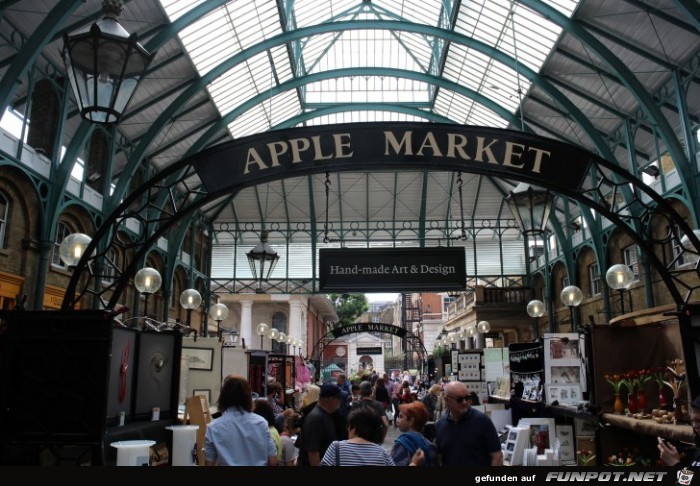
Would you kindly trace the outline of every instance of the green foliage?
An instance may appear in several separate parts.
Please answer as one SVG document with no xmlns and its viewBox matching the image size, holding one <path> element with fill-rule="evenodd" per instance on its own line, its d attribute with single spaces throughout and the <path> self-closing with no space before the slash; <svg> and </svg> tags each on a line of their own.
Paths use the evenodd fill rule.
<svg viewBox="0 0 700 486">
<path fill-rule="evenodd" d="M 434 349 L 433 353 L 432 353 L 434 358 L 440 358 L 444 359 L 449 358 L 451 357 L 451 353 L 450 349 L 444 346 L 439 346 Z"/>
<path fill-rule="evenodd" d="M 384 363 L 385 371 L 392 369 L 404 369 L 404 361 L 406 357 L 406 353 L 399 353 L 397 354 L 385 354 L 384 359 Z"/>
<path fill-rule="evenodd" d="M 369 309 L 368 301 L 365 294 L 330 294 L 329 297 L 339 318 L 338 322 L 338 326 L 344 326 L 352 324 L 356 321 L 356 319 Z"/>
</svg>

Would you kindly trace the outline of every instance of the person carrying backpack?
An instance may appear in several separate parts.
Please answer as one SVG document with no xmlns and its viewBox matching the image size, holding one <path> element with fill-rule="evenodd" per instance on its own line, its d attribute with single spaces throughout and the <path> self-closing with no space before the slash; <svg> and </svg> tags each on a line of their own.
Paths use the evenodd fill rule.
<svg viewBox="0 0 700 486">
<path fill-rule="evenodd" d="M 399 413 L 396 418 L 399 429 L 402 433 L 396 440 L 391 450 L 390 454 L 396 465 L 401 466 L 408 466 L 414 454 L 418 448 L 423 450 L 425 458 L 423 466 L 439 466 L 439 457 L 436 445 L 425 437 L 422 433 L 423 428 L 428 420 L 428 412 L 426 407 L 420 400 L 399 405 Z"/>
</svg>

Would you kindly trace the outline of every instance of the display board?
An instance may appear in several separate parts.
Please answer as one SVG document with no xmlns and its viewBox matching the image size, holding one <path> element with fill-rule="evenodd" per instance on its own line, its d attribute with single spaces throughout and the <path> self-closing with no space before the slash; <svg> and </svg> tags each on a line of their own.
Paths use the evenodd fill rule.
<svg viewBox="0 0 700 486">
<path fill-rule="evenodd" d="M 509 362 L 511 378 L 511 385 L 514 390 L 514 394 L 515 398 L 527 400 L 541 400 L 543 392 L 544 368 L 543 346 L 541 342 L 533 342 L 529 343 L 513 343 L 508 346 L 509 354 Z"/>
<path fill-rule="evenodd" d="M 545 333 L 544 337 L 544 363 L 546 388 L 545 398 L 548 405 L 555 403 L 576 405 L 582 401 L 582 393 L 587 390 L 586 376 L 585 369 L 582 365 L 582 358 L 585 354 L 583 336 L 576 333 Z"/>
</svg>

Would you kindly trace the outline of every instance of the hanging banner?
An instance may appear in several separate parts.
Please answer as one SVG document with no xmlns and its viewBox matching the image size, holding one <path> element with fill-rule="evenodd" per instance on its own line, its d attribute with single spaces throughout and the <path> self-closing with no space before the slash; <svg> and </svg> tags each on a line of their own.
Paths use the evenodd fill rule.
<svg viewBox="0 0 700 486">
<path fill-rule="evenodd" d="M 399 292 L 466 290 L 466 259 L 463 247 L 438 247 L 434 248 L 394 248 L 356 249 L 319 249 L 319 291 L 324 292 Z"/>
</svg>

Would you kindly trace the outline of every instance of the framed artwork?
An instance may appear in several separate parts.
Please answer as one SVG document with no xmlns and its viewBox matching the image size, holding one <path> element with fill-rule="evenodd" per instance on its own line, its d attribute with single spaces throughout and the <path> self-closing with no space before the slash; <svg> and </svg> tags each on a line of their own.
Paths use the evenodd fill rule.
<svg viewBox="0 0 700 486">
<path fill-rule="evenodd" d="M 556 436 L 559 442 L 560 461 L 575 462 L 576 460 L 574 445 L 573 425 L 555 425 Z"/>
<path fill-rule="evenodd" d="M 562 404 L 576 404 L 580 402 L 582 398 L 582 395 L 579 384 L 567 384 L 563 385 L 555 384 L 548 384 L 546 387 L 546 403 L 549 405 L 556 401 Z"/>
<path fill-rule="evenodd" d="M 209 389 L 194 389 L 193 392 L 193 396 L 197 396 L 201 395 L 207 398 L 207 402 L 211 404 L 211 390 Z"/>
<path fill-rule="evenodd" d="M 594 436 L 597 430 L 597 423 L 592 423 L 586 420 L 575 418 L 574 420 L 575 432 L 576 436 Z"/>
<path fill-rule="evenodd" d="M 214 348 L 200 348 L 182 347 L 182 357 L 188 364 L 188 368 L 192 370 L 207 370 L 209 371 L 213 369 L 213 362 Z"/>
<path fill-rule="evenodd" d="M 529 426 L 530 447 L 537 447 L 537 454 L 544 454 L 546 449 L 552 449 L 554 445 L 556 437 L 555 422 L 554 418 L 523 418 L 518 422 L 518 427 L 525 427 Z"/>
<path fill-rule="evenodd" d="M 580 393 L 586 391 L 586 382 L 582 364 L 582 357 L 581 353 L 583 341 L 577 333 L 545 333 L 544 338 L 544 351 L 545 383 L 552 386 L 557 385 L 579 385 L 578 397 L 575 401 L 582 400 Z M 561 392 L 565 389 L 560 388 L 554 391 L 559 394 L 557 400 L 563 403 L 574 403 L 570 398 L 565 398 L 566 402 L 562 402 Z M 547 402 L 551 404 L 552 391 L 547 394 Z M 563 393 L 568 397 L 570 391 L 577 392 L 573 389 L 566 389 Z"/>
</svg>

